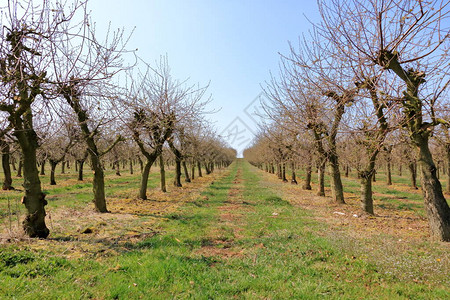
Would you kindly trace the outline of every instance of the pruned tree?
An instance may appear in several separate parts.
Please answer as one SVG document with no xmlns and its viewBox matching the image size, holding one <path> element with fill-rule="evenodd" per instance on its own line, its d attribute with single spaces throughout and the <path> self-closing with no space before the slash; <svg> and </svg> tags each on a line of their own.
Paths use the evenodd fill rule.
<svg viewBox="0 0 450 300">
<path fill-rule="evenodd" d="M 402 95 L 398 95 L 397 105 L 401 108 L 403 119 L 402 125 L 408 129 L 411 141 L 417 149 L 424 200 L 432 235 L 439 240 L 450 241 L 450 208 L 444 197 L 441 185 L 436 175 L 436 168 L 429 146 L 429 139 L 435 127 L 444 121 L 436 117 L 435 108 L 442 100 L 441 95 L 449 86 L 448 41 L 450 37 L 448 25 L 443 22 L 450 14 L 448 1 L 426 1 L 404 0 L 398 1 L 372 0 L 368 1 L 354 0 L 318 1 L 323 21 L 319 26 L 324 37 L 340 50 L 344 59 L 360 62 L 361 67 L 371 67 L 376 66 L 383 71 L 383 80 L 404 89 Z"/>
<path fill-rule="evenodd" d="M 139 198 L 146 199 L 148 176 L 151 167 L 160 154 L 165 143 L 169 142 L 170 149 L 174 151 L 177 166 L 176 185 L 181 186 L 180 180 L 182 155 L 181 150 L 176 145 L 174 137 L 178 129 L 183 128 L 182 124 L 200 113 L 209 100 L 202 100 L 207 87 L 199 87 L 195 85 L 189 85 L 184 81 L 175 80 L 171 75 L 167 57 L 162 57 L 155 69 L 146 63 L 146 72 L 135 75 L 130 74 L 129 94 L 122 100 L 122 104 L 128 112 L 122 119 L 132 133 L 132 137 L 147 160 L 142 174 Z"/>
</svg>

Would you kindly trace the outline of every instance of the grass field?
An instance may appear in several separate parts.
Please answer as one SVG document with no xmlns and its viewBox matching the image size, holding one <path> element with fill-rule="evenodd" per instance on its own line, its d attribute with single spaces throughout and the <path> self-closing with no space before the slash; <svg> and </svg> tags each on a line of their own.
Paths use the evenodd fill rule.
<svg viewBox="0 0 450 300">
<path fill-rule="evenodd" d="M 375 186 L 375 217 L 360 214 L 358 206 L 359 183 L 353 178 L 344 179 L 347 206 L 329 204 L 329 197 L 316 197 L 313 192 L 302 191 L 299 186 L 284 183 L 241 160 L 237 160 L 227 170 L 220 170 L 177 189 L 168 184 L 168 194 L 160 193 L 157 188 L 159 172 L 150 173 L 149 200 L 145 201 L 135 199 L 139 183 L 138 174 L 130 175 L 123 172 L 120 178 L 109 172 L 106 179 L 109 214 L 96 214 L 91 203 L 91 183 L 77 183 L 74 173 L 56 177 L 59 185 L 50 187 L 48 177 L 42 179 L 47 194 L 51 237 L 46 240 L 29 240 L 19 234 L 16 217 L 25 215 L 18 202 L 21 192 L 0 192 L 2 242 L 0 246 L 0 299 L 289 299 L 448 299 L 450 295 L 450 248 L 448 243 L 433 242 L 429 237 L 419 191 L 410 189 L 405 181 L 387 189 L 381 173 Z"/>
</svg>

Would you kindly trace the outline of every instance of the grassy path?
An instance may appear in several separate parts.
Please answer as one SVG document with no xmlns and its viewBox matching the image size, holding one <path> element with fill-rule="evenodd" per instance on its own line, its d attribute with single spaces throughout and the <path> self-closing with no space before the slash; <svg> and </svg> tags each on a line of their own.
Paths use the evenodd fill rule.
<svg viewBox="0 0 450 300">
<path fill-rule="evenodd" d="M 98 256 L 88 258 L 68 260 L 57 255 L 12 249 L 0 254 L 0 299 L 174 299 L 390 299 L 446 299 L 450 290 L 440 283 L 405 282 L 379 268 L 345 247 L 340 247 L 326 237 L 327 227 L 312 219 L 311 214 L 282 198 L 277 186 L 262 180 L 264 175 L 240 159 L 230 167 L 228 173 L 211 183 L 198 199 L 188 202 L 174 213 L 164 216 L 155 229 L 159 234 L 147 239 L 126 244 L 120 255 Z"/>
</svg>

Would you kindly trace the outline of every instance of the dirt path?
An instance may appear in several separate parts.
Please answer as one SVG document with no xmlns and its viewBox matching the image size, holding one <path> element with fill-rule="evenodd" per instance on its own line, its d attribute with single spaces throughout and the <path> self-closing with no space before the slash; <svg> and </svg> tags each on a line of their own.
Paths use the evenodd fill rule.
<svg viewBox="0 0 450 300">
<path fill-rule="evenodd" d="M 245 224 L 244 214 L 251 209 L 245 204 L 243 193 L 244 189 L 242 174 L 242 166 L 240 165 L 233 180 L 232 185 L 228 191 L 227 199 L 224 204 L 218 207 L 219 214 L 218 221 L 209 233 L 210 245 L 205 245 L 195 252 L 206 257 L 217 256 L 225 258 L 240 256 L 244 253 L 243 249 L 235 248 L 236 241 L 243 238 L 242 232 Z"/>
</svg>

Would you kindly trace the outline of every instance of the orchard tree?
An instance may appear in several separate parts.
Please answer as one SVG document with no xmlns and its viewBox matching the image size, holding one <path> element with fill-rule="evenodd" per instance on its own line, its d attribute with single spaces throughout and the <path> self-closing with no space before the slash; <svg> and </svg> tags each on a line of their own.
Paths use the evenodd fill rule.
<svg viewBox="0 0 450 300">
<path fill-rule="evenodd" d="M 112 106 L 119 93 L 117 86 L 112 80 L 115 75 L 127 68 L 124 64 L 122 54 L 126 52 L 125 47 L 127 39 L 122 29 L 114 32 L 108 32 L 104 42 L 99 42 L 95 29 L 95 23 L 90 19 L 86 2 L 76 2 L 69 9 L 72 15 L 76 15 L 78 22 L 63 22 L 57 34 L 62 35 L 50 45 L 52 76 L 50 80 L 53 86 L 53 93 L 61 105 L 69 108 L 76 119 L 83 139 L 86 144 L 91 166 L 94 172 L 93 183 L 94 204 L 97 211 L 102 212 L 108 212 L 106 204 L 105 193 L 104 175 L 101 157 L 110 151 L 118 143 L 124 140 L 119 134 L 110 144 L 100 148 L 97 143 L 103 130 L 115 122 Z M 60 3 L 56 10 L 61 13 L 60 19 L 66 20 L 68 13 L 64 13 L 64 7 Z"/>
<path fill-rule="evenodd" d="M 397 102 L 401 109 L 403 117 L 402 125 L 408 129 L 410 138 L 418 152 L 418 161 L 420 166 L 423 195 L 432 235 L 439 240 L 450 241 L 450 208 L 443 194 L 442 187 L 436 175 L 436 167 L 429 146 L 429 139 L 435 127 L 445 121 L 436 117 L 435 109 L 442 100 L 442 93 L 448 87 L 449 77 L 448 50 L 449 28 L 444 21 L 450 14 L 448 1 L 433 0 L 435 1 L 407 0 L 394 1 L 376 0 L 365 1 L 359 0 L 332 0 L 328 1 L 319 1 L 319 7 L 322 17 L 322 23 L 318 25 L 324 37 L 340 50 L 343 59 L 359 62 L 362 68 L 376 66 L 383 71 L 383 79 L 403 90 Z"/>
<path fill-rule="evenodd" d="M 181 186 L 180 180 L 182 155 L 179 149 L 175 147 L 174 136 L 178 128 L 182 128 L 181 124 L 198 115 L 209 100 L 202 100 L 207 88 L 190 85 L 185 81 L 180 81 L 172 77 L 167 57 L 162 57 L 155 68 L 145 63 L 146 73 L 131 74 L 128 94 L 121 102 L 127 113 L 123 120 L 131 132 L 133 139 L 138 146 L 142 154 L 147 160 L 142 174 L 139 198 L 146 199 L 148 177 L 151 167 L 161 153 L 165 143 L 170 142 L 172 149 L 175 153 L 178 169 L 176 186 Z"/>
<path fill-rule="evenodd" d="M 0 110 L 5 113 L 12 129 L 12 133 L 19 143 L 23 155 L 24 187 L 25 194 L 21 202 L 26 206 L 27 214 L 23 223 L 24 230 L 29 237 L 47 238 L 49 231 L 45 223 L 45 207 L 47 203 L 41 185 L 37 168 L 36 152 L 39 145 L 38 137 L 33 124 L 33 104 L 44 99 L 47 91 L 49 56 L 49 44 L 62 24 L 71 16 L 62 19 L 62 12 L 52 12 L 49 2 L 45 1 L 37 5 L 31 1 L 8 1 L 8 5 L 2 8 L 2 15 L 0 53 L 0 79 L 1 83 L 0 102 Z"/>
</svg>

